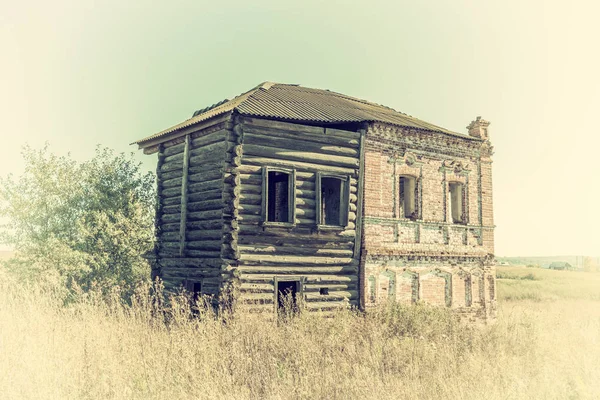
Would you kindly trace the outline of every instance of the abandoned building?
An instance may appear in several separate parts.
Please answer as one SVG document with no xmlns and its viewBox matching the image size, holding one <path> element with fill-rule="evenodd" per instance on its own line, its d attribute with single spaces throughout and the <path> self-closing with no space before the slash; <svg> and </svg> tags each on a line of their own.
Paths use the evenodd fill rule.
<svg viewBox="0 0 600 400">
<path fill-rule="evenodd" d="M 449 307 L 465 313 L 488 317 L 495 312 L 494 226 L 492 206 L 492 153 L 487 122 L 479 117 L 468 125 L 468 134 L 456 133 L 383 106 L 326 90 L 266 82 L 230 100 L 196 111 L 190 119 L 135 143 L 147 154 L 157 153 L 158 204 L 156 214 L 157 243 L 152 261 L 154 275 L 163 278 L 166 289 L 174 291 L 183 286 L 194 293 L 226 298 L 239 310 L 277 312 L 283 293 L 291 293 L 308 311 L 353 306 L 365 309 L 391 300 L 408 304 L 420 302 Z"/>
</svg>

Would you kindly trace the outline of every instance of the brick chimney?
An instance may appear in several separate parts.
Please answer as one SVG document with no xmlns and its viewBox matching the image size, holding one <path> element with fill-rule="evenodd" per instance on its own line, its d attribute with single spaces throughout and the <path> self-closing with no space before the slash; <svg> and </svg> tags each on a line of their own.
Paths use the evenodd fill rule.
<svg viewBox="0 0 600 400">
<path fill-rule="evenodd" d="M 470 123 L 467 127 L 469 135 L 475 137 L 480 138 L 485 140 L 489 140 L 488 126 L 490 125 L 490 122 L 483 120 L 479 115 L 475 120 Z"/>
</svg>

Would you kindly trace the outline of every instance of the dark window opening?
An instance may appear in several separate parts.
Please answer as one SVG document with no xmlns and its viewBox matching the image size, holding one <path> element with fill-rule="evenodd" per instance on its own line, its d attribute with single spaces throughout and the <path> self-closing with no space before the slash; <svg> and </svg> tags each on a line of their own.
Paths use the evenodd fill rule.
<svg viewBox="0 0 600 400">
<path fill-rule="evenodd" d="M 329 295 L 329 288 L 320 288 L 320 295 Z"/>
<path fill-rule="evenodd" d="M 199 312 L 199 308 L 200 302 L 202 298 L 201 287 L 201 281 L 184 280 L 184 286 L 189 295 L 189 303 L 190 309 L 194 315 Z"/>
<path fill-rule="evenodd" d="M 300 281 L 277 281 L 277 302 L 278 312 L 283 315 L 291 313 L 294 313 L 298 311 L 298 304 L 297 304 L 300 285 Z"/>
<path fill-rule="evenodd" d="M 342 199 L 342 180 L 336 178 L 324 177 L 321 180 L 321 224 L 330 225 L 342 225 L 341 219 Z"/>
<path fill-rule="evenodd" d="M 466 223 L 465 206 L 464 202 L 465 198 L 464 191 L 464 186 L 462 183 L 454 182 L 450 182 L 449 187 L 450 197 L 449 195 L 450 204 L 451 218 L 453 223 Z"/>
<path fill-rule="evenodd" d="M 290 214 L 289 209 L 290 205 L 289 196 L 289 174 L 284 172 L 274 171 L 268 171 L 268 197 L 267 202 L 268 206 L 267 215 L 267 221 L 272 222 L 289 222 L 290 218 Z"/>
<path fill-rule="evenodd" d="M 416 219 L 418 216 L 417 206 L 418 190 L 416 179 L 415 177 L 405 176 L 401 176 L 399 182 L 399 192 L 401 213 L 399 214 L 406 218 Z"/>
</svg>

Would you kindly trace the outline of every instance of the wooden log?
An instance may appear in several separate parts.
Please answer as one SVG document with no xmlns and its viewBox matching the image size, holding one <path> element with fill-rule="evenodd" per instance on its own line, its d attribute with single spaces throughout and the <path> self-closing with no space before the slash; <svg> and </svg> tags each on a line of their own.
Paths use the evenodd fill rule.
<svg viewBox="0 0 600 400">
<path fill-rule="evenodd" d="M 164 223 L 160 225 L 160 229 L 158 229 L 162 232 L 170 232 L 179 231 L 180 225 L 179 223 Z"/>
<path fill-rule="evenodd" d="M 172 170 L 174 171 L 162 172 L 161 177 L 161 181 L 163 182 L 168 180 L 177 178 L 181 179 L 183 172 L 182 170 Z"/>
<path fill-rule="evenodd" d="M 173 145 L 164 148 L 164 156 L 168 157 L 179 153 L 183 153 L 185 144 L 184 143 L 180 143 L 178 144 Z"/>
<path fill-rule="evenodd" d="M 162 181 L 163 188 L 169 188 L 176 187 L 180 188 L 182 184 L 182 179 L 183 178 L 179 177 L 177 178 L 176 178 L 165 180 Z"/>
<path fill-rule="evenodd" d="M 218 209 L 223 207 L 223 203 L 222 199 L 216 199 L 212 200 L 208 200 L 204 201 L 192 202 L 188 203 L 188 210 L 191 212 L 210 210 Z"/>
<path fill-rule="evenodd" d="M 238 207 L 240 214 L 255 215 L 261 216 L 262 208 L 260 204 L 257 205 L 247 204 L 240 203 L 239 208 Z"/>
<path fill-rule="evenodd" d="M 223 136 L 222 140 L 205 145 L 201 146 L 195 146 L 191 151 L 191 157 L 204 157 L 210 154 L 219 154 L 219 158 L 225 159 L 225 153 L 227 149 L 227 142 L 225 141 Z"/>
<path fill-rule="evenodd" d="M 298 208 L 297 207 L 296 212 L 297 217 L 299 217 L 304 220 L 309 220 L 310 223 L 316 223 L 315 220 L 316 211 L 314 209 L 308 208 Z"/>
<path fill-rule="evenodd" d="M 239 195 L 240 203 L 243 204 L 258 205 L 262 204 L 262 194 L 253 194 L 242 191 L 243 192 Z"/>
<path fill-rule="evenodd" d="M 219 260 L 206 260 L 195 258 L 186 258 L 179 257 L 175 258 L 165 258 L 160 261 L 161 266 L 171 268 L 177 267 L 186 268 L 201 268 L 220 269 L 221 261 Z"/>
<path fill-rule="evenodd" d="M 241 254 L 254 254 L 290 256 L 296 255 L 309 256 L 320 256 L 343 257 L 352 257 L 353 253 L 353 249 L 333 249 L 309 247 L 274 246 L 264 245 L 239 245 L 238 248 Z"/>
<path fill-rule="evenodd" d="M 326 133 L 326 128 L 303 125 L 291 124 L 283 122 L 268 120 L 267 123 L 262 122 L 256 122 L 259 120 L 243 121 L 244 135 L 255 133 L 270 136 L 276 136 L 293 138 L 296 137 L 302 137 L 306 140 L 317 141 L 339 145 L 350 145 L 359 148 L 359 136 L 357 132 L 336 130 L 330 130 Z M 288 124 L 286 127 L 280 124 Z"/>
<path fill-rule="evenodd" d="M 172 187 L 174 188 L 163 189 L 161 194 L 163 199 L 165 198 L 172 197 L 176 197 L 176 196 L 180 198 L 181 192 L 181 187 Z"/>
<path fill-rule="evenodd" d="M 289 275 L 323 274 L 329 274 L 333 275 L 338 274 L 356 274 L 359 269 L 355 266 L 350 265 L 322 266 L 311 266 L 290 264 L 283 267 L 280 265 L 276 266 L 258 265 L 248 265 L 244 264 L 237 267 L 237 271 L 244 274 L 254 274 Z"/>
<path fill-rule="evenodd" d="M 326 301 L 328 302 L 333 301 L 337 301 L 346 299 L 353 300 L 358 300 L 358 291 L 354 290 L 346 291 L 332 291 L 330 290 L 328 295 L 322 295 L 316 291 L 316 293 L 312 292 L 304 292 L 305 300 L 310 302 L 313 301 Z"/>
<path fill-rule="evenodd" d="M 222 229 L 212 229 L 210 230 L 188 230 L 187 236 L 188 240 L 193 241 L 201 240 L 210 239 L 216 240 L 222 237 Z"/>
<path fill-rule="evenodd" d="M 216 258 L 220 259 L 221 257 L 221 252 L 219 251 L 212 251 L 196 250 L 190 249 L 185 253 L 191 257 L 208 258 Z"/>
<path fill-rule="evenodd" d="M 182 184 L 181 188 L 180 227 L 180 236 L 179 240 L 180 244 L 180 255 L 183 256 L 185 251 L 186 243 L 186 227 L 187 220 L 188 186 L 188 173 L 190 153 L 190 136 L 189 134 L 185 136 L 185 141 L 183 157 L 183 173 L 181 182 Z"/>
<path fill-rule="evenodd" d="M 200 241 L 189 241 L 187 242 L 187 246 L 189 249 L 200 250 L 210 251 L 215 250 L 220 250 L 221 248 L 221 244 L 222 244 L 221 240 L 202 240 Z"/>
<path fill-rule="evenodd" d="M 180 161 L 174 162 L 165 162 L 161 167 L 160 171 L 163 172 L 171 171 L 176 170 L 181 170 L 183 167 L 183 163 L 181 159 Z"/>
<path fill-rule="evenodd" d="M 259 263 L 262 265 L 285 265 L 289 264 L 312 265 L 358 265 L 356 260 L 350 257 L 314 257 L 292 256 L 257 255 L 253 254 L 245 254 L 240 258 L 240 262 L 249 265 L 252 263 Z"/>
<path fill-rule="evenodd" d="M 240 231 L 239 240 L 240 245 L 247 245 L 282 246 L 295 247 L 299 248 L 304 247 L 319 249 L 340 249 L 344 250 L 353 249 L 354 241 L 343 237 L 333 237 L 321 238 L 317 235 L 306 236 L 302 235 L 294 235 L 290 234 L 287 236 L 283 235 L 279 236 L 257 235 L 246 235 Z"/>
<path fill-rule="evenodd" d="M 222 190 L 223 186 L 223 182 L 222 179 L 216 179 L 214 180 L 196 183 L 193 183 L 189 185 L 189 189 L 190 193 L 194 193 L 207 191 L 211 190 L 220 189 Z"/>
<path fill-rule="evenodd" d="M 222 142 L 224 141 L 228 133 L 227 129 L 222 129 L 215 131 L 196 137 L 192 139 L 192 145 L 194 149 L 199 148 L 206 147 L 211 145 L 215 143 Z"/>
<path fill-rule="evenodd" d="M 201 191 L 193 193 L 189 193 L 188 198 L 188 202 L 197 202 L 211 200 L 221 199 L 223 194 L 222 190 L 220 188 L 216 188 L 211 190 Z"/>
<path fill-rule="evenodd" d="M 224 173 L 219 169 L 208 169 L 198 173 L 189 174 L 188 179 L 190 183 L 196 183 L 216 180 L 218 179 L 222 179 Z"/>
<path fill-rule="evenodd" d="M 354 157 L 358 159 L 359 154 L 357 149 L 349 146 L 333 145 L 324 143 L 312 142 L 303 137 L 295 137 L 294 139 L 287 137 L 283 137 L 280 135 L 266 135 L 249 132 L 245 135 L 244 146 L 248 144 L 263 146 L 271 146 L 285 149 L 289 149 L 301 151 L 314 152 L 325 154 L 337 155 Z"/>
<path fill-rule="evenodd" d="M 175 196 L 173 197 L 162 197 L 160 200 L 161 205 L 163 206 L 180 205 L 181 201 L 181 197 L 179 196 Z"/>
<path fill-rule="evenodd" d="M 350 197 L 354 196 L 356 197 L 357 213 L 357 217 L 355 223 L 355 230 L 356 234 L 355 239 L 354 258 L 358 259 L 361 257 L 362 239 L 362 216 L 364 211 L 363 208 L 364 184 L 365 162 L 365 142 L 366 130 L 364 127 L 360 132 L 360 141 L 359 172 L 357 186 L 358 184 L 356 195 L 352 194 L 352 189 Z M 355 202 L 350 199 L 353 204 Z"/>
<path fill-rule="evenodd" d="M 197 230 L 202 230 L 206 229 L 207 230 L 222 229 L 223 223 L 222 217 L 217 219 L 206 220 L 196 221 L 188 221 L 187 226 L 190 231 Z"/>
<path fill-rule="evenodd" d="M 223 214 L 223 210 L 222 207 L 217 209 L 212 210 L 208 210 L 196 212 L 192 212 L 188 213 L 188 219 L 189 221 L 193 221 L 210 220 L 221 218 Z"/>
<path fill-rule="evenodd" d="M 317 285 L 344 284 L 357 286 L 359 279 L 357 275 L 340 275 L 318 274 L 307 274 L 303 276 L 306 283 L 313 283 Z M 251 272 L 252 273 L 240 273 L 239 276 L 240 282 L 273 282 L 273 275 L 269 273 L 265 274 L 259 274 Z"/>
<path fill-rule="evenodd" d="M 202 174 L 208 171 L 219 171 L 224 172 L 224 167 L 222 159 L 217 161 L 215 161 L 208 163 L 202 163 L 195 165 L 190 164 L 189 169 L 189 174 Z"/>
<path fill-rule="evenodd" d="M 356 173 L 356 169 L 351 168 L 334 166 L 332 165 L 318 164 L 307 162 L 296 161 L 288 159 L 278 159 L 266 157 L 244 155 L 244 164 L 259 166 L 267 165 L 275 167 L 303 169 L 316 172 L 318 171 L 343 174 L 354 176 Z"/>
<path fill-rule="evenodd" d="M 354 157 L 342 156 L 312 152 L 285 149 L 274 147 L 249 144 L 245 143 L 244 146 L 244 151 L 245 157 L 249 156 L 253 156 L 277 159 L 288 161 L 297 161 L 337 167 L 350 168 L 358 168 L 359 164 L 359 160 Z"/>
<path fill-rule="evenodd" d="M 179 223 L 180 221 L 181 216 L 180 213 L 178 214 L 166 214 L 162 215 L 162 222 L 165 224 L 175 223 Z"/>
<path fill-rule="evenodd" d="M 162 208 L 162 212 L 165 214 L 176 214 L 174 213 L 180 214 L 181 212 L 181 204 L 175 204 L 177 205 L 163 206 Z"/>
</svg>

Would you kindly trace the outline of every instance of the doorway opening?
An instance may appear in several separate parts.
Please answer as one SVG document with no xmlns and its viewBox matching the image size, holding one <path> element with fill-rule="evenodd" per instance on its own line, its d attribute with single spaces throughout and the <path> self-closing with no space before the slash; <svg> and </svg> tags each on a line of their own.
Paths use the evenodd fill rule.
<svg viewBox="0 0 600 400">
<path fill-rule="evenodd" d="M 276 281 L 277 299 L 277 308 L 278 314 L 284 316 L 294 314 L 299 311 L 298 303 L 300 290 L 300 280 L 285 280 L 283 281 Z"/>
</svg>

